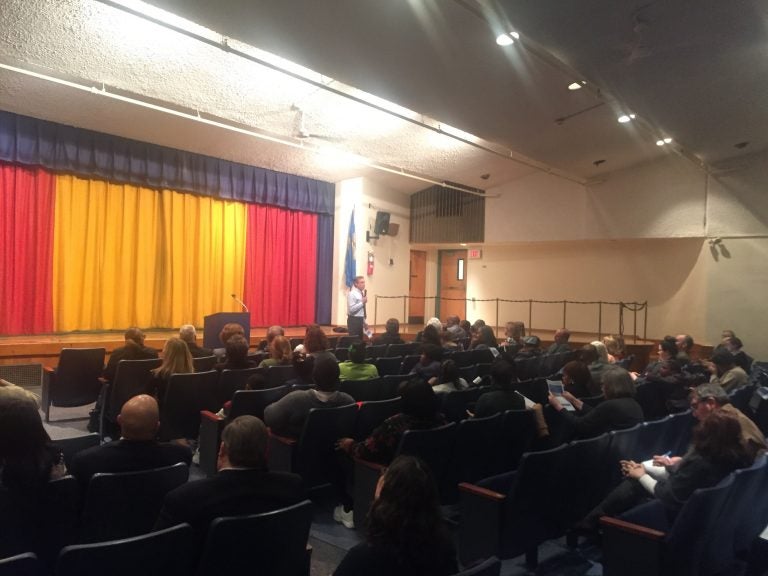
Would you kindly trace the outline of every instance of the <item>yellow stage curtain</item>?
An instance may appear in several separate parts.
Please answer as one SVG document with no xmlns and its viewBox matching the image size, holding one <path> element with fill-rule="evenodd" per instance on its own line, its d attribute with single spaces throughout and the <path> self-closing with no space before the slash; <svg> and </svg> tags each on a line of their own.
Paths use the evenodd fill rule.
<svg viewBox="0 0 768 576">
<path fill-rule="evenodd" d="M 167 190 L 159 191 L 134 186 L 57 175 L 54 244 L 54 280 L 53 285 L 54 329 L 58 331 L 119 329 L 134 325 L 142 327 L 175 327 L 187 322 L 201 325 L 203 316 L 212 312 L 235 310 L 230 294 L 242 290 L 244 275 L 246 205 Z"/>
</svg>

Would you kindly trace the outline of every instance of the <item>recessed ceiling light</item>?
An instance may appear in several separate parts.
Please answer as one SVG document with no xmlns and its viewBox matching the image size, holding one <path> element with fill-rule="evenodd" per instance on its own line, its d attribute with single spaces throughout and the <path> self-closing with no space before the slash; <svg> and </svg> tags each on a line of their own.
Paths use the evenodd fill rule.
<svg viewBox="0 0 768 576">
<path fill-rule="evenodd" d="M 582 84 L 578 82 L 574 82 L 568 85 L 568 90 L 574 91 L 582 88 Z"/>
<path fill-rule="evenodd" d="M 657 146 L 663 146 L 665 144 L 663 140 L 657 140 L 656 143 Z"/>
<path fill-rule="evenodd" d="M 663 146 L 667 144 L 669 144 L 673 141 L 672 138 L 666 137 L 667 138 L 660 139 L 656 141 L 656 145 L 659 146 Z"/>
<path fill-rule="evenodd" d="M 636 118 L 635 114 L 631 114 L 627 115 L 626 114 L 624 115 L 620 115 L 617 119 L 619 123 L 627 123 Z"/>
<path fill-rule="evenodd" d="M 671 138 L 668 137 L 663 139 L 664 144 L 670 144 L 672 142 L 672 138 Z"/>
<path fill-rule="evenodd" d="M 519 38 L 519 33 L 512 31 L 512 32 L 500 34 L 496 39 L 496 43 L 501 46 L 508 46 L 514 44 L 514 40 Z"/>
</svg>

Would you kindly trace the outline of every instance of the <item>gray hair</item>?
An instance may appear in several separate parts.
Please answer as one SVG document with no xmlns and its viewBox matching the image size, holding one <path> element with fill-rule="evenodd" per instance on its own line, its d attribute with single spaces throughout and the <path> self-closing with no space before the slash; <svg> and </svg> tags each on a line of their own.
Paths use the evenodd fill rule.
<svg viewBox="0 0 768 576">
<path fill-rule="evenodd" d="M 196 327 L 190 324 L 185 324 L 180 327 L 179 334 L 179 338 L 187 342 L 194 342 L 196 338 Z"/>
<path fill-rule="evenodd" d="M 721 406 L 730 403 L 730 399 L 726 391 L 719 384 L 705 383 L 698 386 L 694 389 L 694 393 L 701 399 L 708 398 L 713 398 L 717 404 Z"/>
</svg>

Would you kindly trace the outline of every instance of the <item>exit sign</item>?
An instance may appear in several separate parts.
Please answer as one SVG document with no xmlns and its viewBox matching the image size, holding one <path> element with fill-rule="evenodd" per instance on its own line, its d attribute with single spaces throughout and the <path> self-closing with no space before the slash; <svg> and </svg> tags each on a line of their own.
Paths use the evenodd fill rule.
<svg viewBox="0 0 768 576">
<path fill-rule="evenodd" d="M 482 250 L 480 249 L 469 249 L 468 252 L 468 259 L 481 259 L 482 257 Z"/>
</svg>

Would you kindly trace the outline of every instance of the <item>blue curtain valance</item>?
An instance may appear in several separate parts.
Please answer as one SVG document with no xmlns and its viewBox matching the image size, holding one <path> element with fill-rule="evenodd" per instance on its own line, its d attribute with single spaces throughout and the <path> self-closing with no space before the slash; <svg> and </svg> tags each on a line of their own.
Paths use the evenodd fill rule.
<svg viewBox="0 0 768 576">
<path fill-rule="evenodd" d="M 334 214 L 334 184 L 274 171 L 64 125 L 6 112 L 0 110 L 0 160 L 22 164 L 42 166 L 51 170 L 154 188 L 167 188 L 244 202 L 266 204 L 294 210 L 330 215 Z"/>
</svg>

